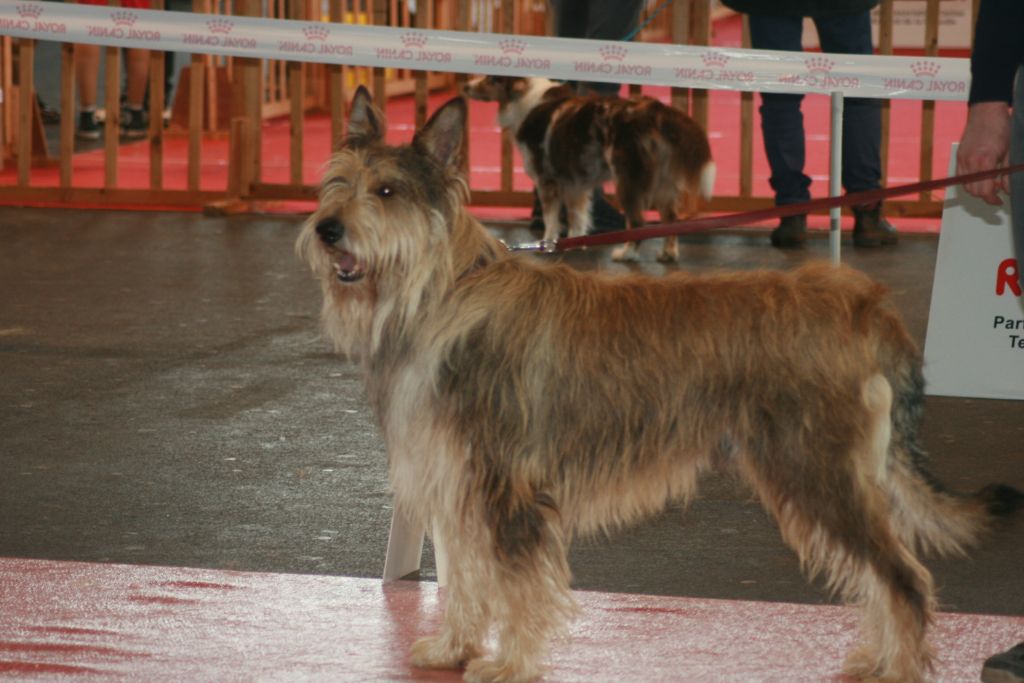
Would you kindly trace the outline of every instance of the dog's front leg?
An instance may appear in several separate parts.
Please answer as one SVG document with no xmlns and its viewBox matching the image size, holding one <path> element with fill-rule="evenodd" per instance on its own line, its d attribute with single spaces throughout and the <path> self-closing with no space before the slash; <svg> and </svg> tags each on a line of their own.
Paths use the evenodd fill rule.
<svg viewBox="0 0 1024 683">
<path fill-rule="evenodd" d="M 483 573 L 471 553 L 454 538 L 448 549 L 454 552 L 448 572 L 448 582 L 445 592 L 445 610 L 442 628 L 438 634 L 417 640 L 412 647 L 410 660 L 413 665 L 421 668 L 442 669 L 457 668 L 478 657 L 483 653 L 483 642 L 486 636 L 490 618 L 487 600 L 481 598 L 487 586 L 486 569 Z"/>
<path fill-rule="evenodd" d="M 560 214 L 562 206 L 562 198 L 558 188 L 554 183 L 546 182 L 538 185 L 538 193 L 541 203 L 544 226 L 543 242 L 549 246 L 555 245 L 559 237 L 561 226 Z"/>
<path fill-rule="evenodd" d="M 569 587 L 570 576 L 564 532 L 553 503 L 541 494 L 528 502 L 520 500 L 506 507 L 505 511 L 492 514 L 493 547 L 489 555 L 494 565 L 488 573 L 493 578 L 478 599 L 488 601 L 497 630 L 497 648 L 492 656 L 472 660 L 467 664 L 464 678 L 467 683 L 525 683 L 541 676 L 550 640 L 566 628 L 576 609 Z M 508 501 L 491 501 L 494 508 L 504 508 Z"/>
</svg>

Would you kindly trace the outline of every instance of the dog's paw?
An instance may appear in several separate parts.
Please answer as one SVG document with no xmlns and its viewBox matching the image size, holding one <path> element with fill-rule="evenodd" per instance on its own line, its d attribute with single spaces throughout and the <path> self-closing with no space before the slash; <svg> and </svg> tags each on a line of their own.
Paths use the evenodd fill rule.
<svg viewBox="0 0 1024 683">
<path fill-rule="evenodd" d="M 540 677 L 542 671 L 527 667 L 514 666 L 509 662 L 504 662 L 491 659 L 477 658 L 467 663 L 463 679 L 467 683 L 528 683 Z"/>
<path fill-rule="evenodd" d="M 420 638 L 412 646 L 410 654 L 410 661 L 412 665 L 420 668 L 437 669 L 451 669 L 458 668 L 465 662 L 479 656 L 481 652 L 475 647 L 470 645 L 458 646 L 452 644 L 448 638 L 443 635 Z"/>
<path fill-rule="evenodd" d="M 615 248 L 612 253 L 612 260 L 619 262 L 627 262 L 636 261 L 638 257 L 636 246 L 632 243 L 627 243 Z"/>
<path fill-rule="evenodd" d="M 662 263 L 676 263 L 678 260 L 678 251 L 665 249 L 658 254 L 657 260 Z"/>
</svg>

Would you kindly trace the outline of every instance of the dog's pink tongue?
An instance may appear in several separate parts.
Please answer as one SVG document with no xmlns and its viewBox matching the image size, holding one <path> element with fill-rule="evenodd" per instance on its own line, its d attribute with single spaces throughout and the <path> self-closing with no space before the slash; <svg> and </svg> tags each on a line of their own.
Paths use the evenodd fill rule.
<svg viewBox="0 0 1024 683">
<path fill-rule="evenodd" d="M 356 269 L 357 265 L 355 257 L 350 252 L 339 252 L 337 259 L 337 264 L 340 269 L 344 271 L 351 272 Z"/>
</svg>

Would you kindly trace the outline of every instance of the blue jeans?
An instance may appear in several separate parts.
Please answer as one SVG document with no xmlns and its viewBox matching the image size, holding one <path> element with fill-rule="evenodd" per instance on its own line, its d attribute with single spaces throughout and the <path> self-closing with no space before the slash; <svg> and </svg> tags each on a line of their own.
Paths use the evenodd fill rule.
<svg viewBox="0 0 1024 683">
<path fill-rule="evenodd" d="M 607 40 L 622 40 L 637 28 L 644 4 L 643 0 L 551 0 L 550 5 L 554 15 L 554 30 L 557 37 Z M 619 83 L 587 82 L 577 82 L 576 86 L 578 91 L 584 94 L 590 93 L 609 96 L 617 95 L 621 87 Z"/>
<path fill-rule="evenodd" d="M 804 172 L 805 156 L 805 137 L 801 107 L 803 95 L 762 93 L 760 110 L 766 155 L 771 169 L 770 184 L 774 191 L 777 206 L 810 200 L 810 179 Z M 848 193 L 879 188 L 881 179 L 881 105 L 879 99 L 861 98 L 844 98 L 844 105 L 841 181 Z M 829 53 L 872 54 L 870 13 L 812 17 L 818 32 L 822 50 Z M 801 51 L 803 19 L 799 17 L 752 14 L 749 18 L 752 47 L 758 49 Z"/>
</svg>

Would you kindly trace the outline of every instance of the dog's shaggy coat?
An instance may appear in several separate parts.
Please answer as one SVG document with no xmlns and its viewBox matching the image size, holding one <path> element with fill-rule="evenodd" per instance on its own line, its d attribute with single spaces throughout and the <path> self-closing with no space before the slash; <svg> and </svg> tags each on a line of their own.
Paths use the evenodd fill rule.
<svg viewBox="0 0 1024 683">
<path fill-rule="evenodd" d="M 922 401 L 921 359 L 915 344 L 875 283 L 855 271 L 820 264 L 786 272 L 611 277 L 508 253 L 465 209 L 466 186 L 458 174 L 466 107 L 458 98 L 438 110 L 409 146 L 391 147 L 383 143 L 384 120 L 363 88 L 354 97 L 347 139 L 326 170 L 318 207 L 296 243 L 323 285 L 323 328 L 338 350 L 362 363 L 367 391 L 388 449 L 396 509 L 438 529 L 452 556 L 443 630 L 414 644 L 412 662 L 419 667 L 464 667 L 466 681 L 527 681 L 542 673 L 547 641 L 574 615 L 566 548 L 576 534 L 612 530 L 692 497 L 700 471 L 715 468 L 733 473 L 750 485 L 810 574 L 824 571 L 833 590 L 863 607 L 862 644 L 847 659 L 846 671 L 861 678 L 910 683 L 923 680 L 932 659 L 925 635 L 934 609 L 932 578 L 917 556 L 921 550 L 960 553 L 987 528 L 994 513 L 1011 511 L 1021 494 L 1007 487 L 991 487 L 971 497 L 945 492 L 926 472 L 915 432 Z M 493 631 L 493 652 L 484 647 Z"/>
</svg>

